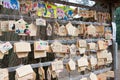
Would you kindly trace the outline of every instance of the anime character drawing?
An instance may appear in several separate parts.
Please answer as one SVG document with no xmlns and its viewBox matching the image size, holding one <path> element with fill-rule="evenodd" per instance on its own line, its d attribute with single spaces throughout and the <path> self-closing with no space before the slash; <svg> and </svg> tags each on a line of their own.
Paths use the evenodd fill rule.
<svg viewBox="0 0 120 80">
<path fill-rule="evenodd" d="M 65 15 L 64 11 L 60 8 L 57 8 L 57 18 L 59 19 L 63 19 Z"/>
<path fill-rule="evenodd" d="M 56 6 L 51 4 L 46 4 L 47 12 L 47 16 L 46 14 L 47 17 L 56 18 Z"/>
<path fill-rule="evenodd" d="M 42 16 L 46 15 L 46 11 L 47 13 L 46 9 L 46 5 L 44 3 L 40 2 L 39 4 L 38 2 L 38 11 L 37 12 L 38 16 Z"/>
<path fill-rule="evenodd" d="M 10 3 L 11 9 L 16 9 L 17 11 L 20 7 L 18 0 L 10 0 Z"/>
</svg>

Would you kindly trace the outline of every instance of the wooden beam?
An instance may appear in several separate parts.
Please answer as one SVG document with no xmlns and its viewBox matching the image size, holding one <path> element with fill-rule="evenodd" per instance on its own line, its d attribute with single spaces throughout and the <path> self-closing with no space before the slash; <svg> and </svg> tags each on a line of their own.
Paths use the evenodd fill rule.
<svg viewBox="0 0 120 80">
<path fill-rule="evenodd" d="M 66 5 L 79 7 L 83 8 L 87 8 L 87 9 L 99 11 L 103 12 L 107 12 L 106 11 L 105 9 L 99 9 L 95 7 L 86 6 L 81 4 L 73 3 L 65 1 L 59 0 L 55 1 L 57 0 L 46 0 L 49 2 L 62 4 Z M 43 1 L 44 1 L 45 0 L 43 0 Z"/>
</svg>

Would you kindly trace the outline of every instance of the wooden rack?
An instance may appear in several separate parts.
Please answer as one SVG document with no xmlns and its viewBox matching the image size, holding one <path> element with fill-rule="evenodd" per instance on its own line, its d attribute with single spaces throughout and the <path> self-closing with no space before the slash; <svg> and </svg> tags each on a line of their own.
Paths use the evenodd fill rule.
<svg viewBox="0 0 120 80">
<path fill-rule="evenodd" d="M 6 20 L 18 20 L 22 18 L 25 20 L 31 21 L 31 20 L 35 21 L 36 18 L 34 17 L 15 15 L 10 15 L 0 14 L 0 19 L 4 20 L 8 19 Z M 106 12 L 108 10 L 98 9 L 94 7 L 91 7 L 79 4 L 67 2 L 65 1 L 59 0 L 55 1 L 57 0 L 47 0 L 50 2 L 63 4 L 68 5 L 79 7 L 83 8 L 87 8 L 93 10 L 101 11 L 105 12 L 104 11 Z M 103 23 L 93 22 L 89 22 L 77 21 L 73 20 L 71 21 L 70 22 L 73 24 L 85 24 L 90 25 L 88 24 L 98 25 L 109 26 L 112 24 Z M 34 64 L 30 64 L 32 68 L 36 68 L 41 67 L 50 66 L 53 61 L 49 61 L 51 62 L 45 62 L 41 63 L 41 62 Z M 75 44 L 77 40 L 78 39 L 75 39 L 71 40 L 57 40 L 63 44 Z M 46 19 L 47 22 L 53 22 L 58 21 L 56 22 L 62 23 L 64 24 L 69 22 L 69 21 L 55 19 L 50 20 L 52 19 L 48 18 L 50 19 L 47 18 L 43 18 Z M 110 67 L 108 68 L 106 68 L 95 71 L 92 73 L 98 74 L 106 72 L 107 71 L 109 71 L 114 68 Z M 79 75 L 78 77 L 74 78 L 69 77 L 72 79 L 70 80 L 77 80 L 82 78 L 83 77 L 87 77 L 91 74 L 89 73 L 84 75 Z M 8 72 L 14 72 L 17 68 L 21 66 L 20 64 L 19 66 L 11 67 L 6 68 L 10 71 Z M 88 42 L 97 42 L 99 40 L 105 40 L 102 38 L 98 39 L 83 39 L 86 40 Z M 50 45 L 52 43 L 56 40 L 46 40 Z M 65 65 L 68 60 L 69 59 L 67 59 L 66 58 L 63 62 Z M 13 44 L 16 42 L 19 42 L 17 41 L 8 41 Z M 33 41 L 26 41 L 32 44 L 35 42 Z M 4 42 L 8 42 L 6 41 L 1 41 Z M 113 43 L 113 44 L 115 44 L 114 40 Z M 114 49 L 116 46 L 114 45 Z M 93 52 L 97 52 L 95 51 L 93 50 Z M 115 64 L 117 63 L 115 62 L 114 62 Z M 41 0 L 43 1 L 45 0 Z M 75 59 L 77 59 L 76 57 Z"/>
</svg>

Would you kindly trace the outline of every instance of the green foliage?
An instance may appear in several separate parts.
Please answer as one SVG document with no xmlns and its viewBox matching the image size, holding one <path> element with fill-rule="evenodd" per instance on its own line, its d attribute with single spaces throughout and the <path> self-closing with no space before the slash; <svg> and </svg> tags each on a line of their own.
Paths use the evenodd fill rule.
<svg viewBox="0 0 120 80">
<path fill-rule="evenodd" d="M 116 9 L 115 14 L 116 18 L 115 19 L 117 27 L 117 33 L 115 34 L 117 34 L 116 38 L 119 46 L 120 46 L 120 7 Z"/>
</svg>

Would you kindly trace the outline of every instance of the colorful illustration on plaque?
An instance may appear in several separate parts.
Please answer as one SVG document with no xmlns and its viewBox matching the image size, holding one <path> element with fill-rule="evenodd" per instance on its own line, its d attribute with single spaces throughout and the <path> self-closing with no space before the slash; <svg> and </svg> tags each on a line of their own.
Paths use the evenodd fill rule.
<svg viewBox="0 0 120 80">
<path fill-rule="evenodd" d="M 36 42 L 35 43 L 35 50 L 46 50 L 48 45 L 48 42 L 44 41 L 38 41 Z"/>
<path fill-rule="evenodd" d="M 11 9 L 13 9 L 18 10 L 20 7 L 18 0 L 10 0 Z"/>
<path fill-rule="evenodd" d="M 60 19 L 64 19 L 65 14 L 62 8 L 57 8 L 57 18 Z"/>
<path fill-rule="evenodd" d="M 32 9 L 34 11 L 36 11 L 38 8 L 38 3 L 37 2 L 33 2 Z"/>
<path fill-rule="evenodd" d="M 8 0 L 4 0 L 3 3 L 3 7 L 5 8 L 9 8 L 10 10 L 10 1 Z"/>
<path fill-rule="evenodd" d="M 18 33 L 20 35 L 29 35 L 31 33 L 29 29 L 29 25 L 22 19 L 18 20 L 15 24 L 16 28 L 16 33 Z"/>
<path fill-rule="evenodd" d="M 25 2 L 21 2 L 20 7 L 21 14 L 22 13 L 27 14 L 28 12 L 32 10 L 32 1 L 27 1 Z"/>
<path fill-rule="evenodd" d="M 54 5 L 50 4 L 46 4 L 47 11 L 44 16 L 45 17 L 56 18 L 56 8 L 58 8 Z"/>
<path fill-rule="evenodd" d="M 38 5 L 37 14 L 38 16 L 42 16 L 46 15 L 46 11 L 47 13 L 45 3 L 41 2 L 39 2 Z"/>
<path fill-rule="evenodd" d="M 0 46 L 0 50 L 3 54 L 4 53 L 11 49 L 12 47 L 12 46 L 10 42 L 7 42 L 3 44 Z"/>
<path fill-rule="evenodd" d="M 7 30 L 11 31 L 15 31 L 15 21 L 9 21 L 8 26 L 9 29 Z"/>
<path fill-rule="evenodd" d="M 20 8 L 19 1 L 17 0 L 4 0 L 3 3 L 3 7 L 7 8 L 12 9 L 18 10 Z"/>
<path fill-rule="evenodd" d="M 25 5 L 26 3 L 26 9 L 29 11 L 33 10 L 32 9 L 32 1 L 26 1 Z"/>
<path fill-rule="evenodd" d="M 72 18 L 73 16 L 73 12 L 74 14 L 73 10 L 74 9 L 72 9 L 68 6 L 64 6 L 63 9 L 65 13 L 65 18 L 63 19 L 67 19 L 67 20 Z"/>
</svg>

